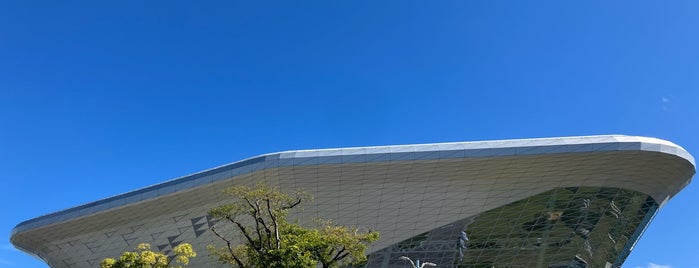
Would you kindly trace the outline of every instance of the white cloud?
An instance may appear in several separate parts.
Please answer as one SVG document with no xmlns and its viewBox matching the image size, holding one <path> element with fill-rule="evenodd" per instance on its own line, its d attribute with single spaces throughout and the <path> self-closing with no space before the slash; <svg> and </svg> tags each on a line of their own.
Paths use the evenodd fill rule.
<svg viewBox="0 0 699 268">
<path fill-rule="evenodd" d="M 643 267 L 639 266 L 636 268 L 672 268 L 672 266 L 670 265 L 663 265 L 657 264 L 650 262 L 647 266 Z"/>
<path fill-rule="evenodd" d="M 661 107 L 663 111 L 669 110 L 668 109 L 668 107 L 671 101 L 669 97 L 662 97 L 661 100 Z M 650 268 L 654 268 L 656 267 L 652 267 Z"/>
</svg>

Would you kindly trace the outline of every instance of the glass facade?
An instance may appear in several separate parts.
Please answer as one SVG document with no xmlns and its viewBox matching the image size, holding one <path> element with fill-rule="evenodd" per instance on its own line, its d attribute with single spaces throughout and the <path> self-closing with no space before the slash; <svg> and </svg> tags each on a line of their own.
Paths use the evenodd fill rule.
<svg viewBox="0 0 699 268">
<path fill-rule="evenodd" d="M 541 267 L 546 268 L 583 267 L 619 267 L 649 220 L 658 208 L 658 203 L 647 195 L 633 191 L 613 188 L 573 187 L 554 189 L 429 231 L 370 254 L 366 267 L 410 267 L 408 263 L 399 257 L 404 256 L 423 262 L 433 262 L 439 267 L 487 268 Z"/>
</svg>

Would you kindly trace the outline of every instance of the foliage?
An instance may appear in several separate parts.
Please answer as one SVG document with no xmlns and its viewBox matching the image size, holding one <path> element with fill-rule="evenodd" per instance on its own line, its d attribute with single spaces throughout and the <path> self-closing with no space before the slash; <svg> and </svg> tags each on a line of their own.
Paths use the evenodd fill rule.
<svg viewBox="0 0 699 268">
<path fill-rule="evenodd" d="M 100 268 L 180 268 L 187 265 L 189 263 L 189 259 L 195 257 L 196 253 L 190 244 L 186 243 L 182 243 L 172 249 L 174 256 L 168 256 L 159 252 L 154 252 L 150 250 L 150 244 L 142 243 L 137 246 L 136 251 L 132 252 L 124 252 L 118 259 L 106 258 L 100 263 Z M 172 265 L 173 260 L 177 265 Z"/>
<path fill-rule="evenodd" d="M 255 189 L 245 186 L 235 186 L 224 191 L 235 198 L 234 202 L 211 209 L 208 214 L 223 221 L 219 223 L 228 224 L 242 235 L 242 244 L 236 244 L 236 238 L 225 235 L 214 225 L 211 229 L 213 233 L 225 242 L 226 246 L 217 248 L 210 245 L 208 251 L 221 262 L 238 268 L 257 267 L 293 267 L 300 268 L 320 266 L 330 268 L 366 261 L 365 251 L 369 244 L 379 239 L 379 233 L 371 231 L 365 232 L 356 227 L 339 226 L 328 220 L 316 220 L 313 228 L 307 228 L 287 220 L 289 210 L 298 207 L 302 202 L 310 200 L 310 196 L 299 189 L 293 196 L 287 194 L 276 188 L 259 183 Z"/>
</svg>

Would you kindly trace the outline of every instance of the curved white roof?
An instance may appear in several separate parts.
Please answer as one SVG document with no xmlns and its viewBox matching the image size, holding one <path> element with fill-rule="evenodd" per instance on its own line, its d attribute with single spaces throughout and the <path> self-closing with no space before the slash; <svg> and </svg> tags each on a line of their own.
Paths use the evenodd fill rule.
<svg viewBox="0 0 699 268">
<path fill-rule="evenodd" d="M 205 212 L 227 200 L 221 189 L 234 185 L 252 185 L 261 181 L 285 189 L 302 188 L 315 197 L 315 201 L 304 205 L 305 209 L 293 214 L 300 219 L 322 218 L 331 219 L 341 225 L 370 227 L 381 233 L 381 240 L 373 244 L 369 252 L 385 248 L 417 235 L 555 189 L 583 188 L 594 189 L 608 188 L 621 189 L 648 197 L 661 206 L 688 184 L 695 173 L 695 159 L 685 150 L 676 144 L 654 138 L 611 135 L 596 136 L 447 143 L 290 151 L 261 155 L 22 222 L 13 229 L 10 239 L 14 246 L 45 261 L 52 267 L 79 268 L 95 267 L 101 258 L 118 255 L 138 242 L 151 242 L 161 251 L 185 240 L 203 249 L 215 239 L 206 229 L 213 224 Z M 216 261 L 203 258 L 194 261 L 191 267 L 216 267 Z"/>
<path fill-rule="evenodd" d="M 288 151 L 261 155 L 178 178 L 158 184 L 42 216 L 18 224 L 12 231 L 12 236 L 30 230 L 139 202 L 160 197 L 244 174 L 275 167 L 332 164 L 388 162 L 445 159 L 460 159 L 514 156 L 626 151 L 656 152 L 677 157 L 678 161 L 687 161 L 695 170 L 695 160 L 685 149 L 669 141 L 648 137 L 617 135 L 602 135 L 598 136 L 586 136 L 465 142 L 406 145 L 380 146 Z M 689 177 L 672 193 L 670 197 L 689 183 Z"/>
</svg>

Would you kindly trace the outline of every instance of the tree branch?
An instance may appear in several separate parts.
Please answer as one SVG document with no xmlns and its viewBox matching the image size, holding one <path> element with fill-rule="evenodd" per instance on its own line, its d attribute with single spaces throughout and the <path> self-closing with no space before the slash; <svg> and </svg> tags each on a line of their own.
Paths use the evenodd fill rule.
<svg viewBox="0 0 699 268">
<path fill-rule="evenodd" d="M 262 247 L 261 248 L 261 244 L 259 247 L 256 247 L 254 241 L 250 236 L 246 228 L 240 222 L 236 221 L 235 220 L 234 218 L 227 216 L 226 219 L 227 219 L 231 222 L 237 225 L 237 226 L 241 231 L 248 241 L 256 250 L 256 251 L 260 251 Z"/>
<path fill-rule="evenodd" d="M 237 265 L 241 268 L 245 267 L 244 266 L 242 262 L 235 254 L 233 249 L 231 245 L 231 241 L 225 238 L 215 230 L 215 225 L 210 228 L 215 235 L 226 242 L 229 253 L 233 258 Z"/>
<path fill-rule="evenodd" d="M 297 196 L 297 200 L 294 202 L 285 206 L 282 206 L 281 209 L 283 210 L 287 210 L 293 208 L 298 205 L 302 202 L 302 198 L 299 196 Z"/>
<path fill-rule="evenodd" d="M 171 258 L 167 258 L 169 257 L 165 256 L 167 261 L 166 267 L 170 267 L 170 263 L 175 259 L 176 255 Z M 159 258 L 156 258 L 155 262 L 156 263 L 152 266 L 155 267 L 159 261 Z"/>
<path fill-rule="evenodd" d="M 267 211 L 272 221 L 275 235 L 275 241 L 276 247 L 277 249 L 281 248 L 280 237 L 277 219 L 275 215 L 274 216 L 271 210 L 270 200 L 266 198 Z"/>
<path fill-rule="evenodd" d="M 343 258 L 348 254 L 346 252 L 341 258 L 340 256 L 346 249 L 346 248 L 344 245 L 341 250 L 338 251 L 332 259 L 333 262 L 339 260 Z"/>
<path fill-rule="evenodd" d="M 329 267 L 329 264 L 326 259 L 325 261 L 324 255 L 319 252 L 318 249 L 313 249 L 314 252 L 318 261 L 320 262 L 323 268 L 325 268 Z"/>
<path fill-rule="evenodd" d="M 260 223 L 258 220 L 259 210 L 259 206 L 256 201 L 255 204 L 258 206 L 253 206 L 253 204 L 247 199 L 245 199 L 252 208 L 253 210 L 253 216 L 255 223 L 255 228 L 258 239 L 259 245 L 260 243 L 260 249 L 262 246 L 262 242 L 263 240 L 261 231 L 260 227 Z"/>
<path fill-rule="evenodd" d="M 262 213 L 263 213 L 261 207 L 260 209 L 259 201 L 261 200 L 256 200 L 255 204 L 256 208 L 255 212 L 256 212 L 255 216 L 255 220 L 260 224 L 261 224 L 265 231 L 267 240 L 266 239 L 267 245 L 268 247 L 272 247 L 271 242 L 272 233 L 267 224 L 264 220 Z M 264 200 L 269 200 L 269 197 L 265 197 Z M 258 233 L 260 233 L 261 232 L 258 226 Z M 262 243 L 262 240 L 259 242 Z"/>
</svg>

